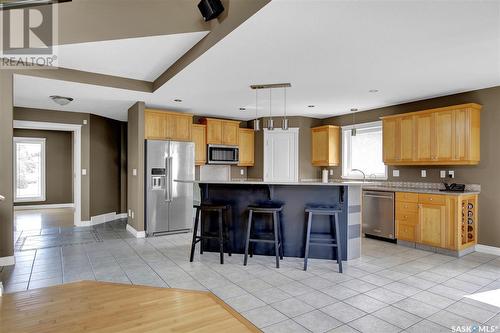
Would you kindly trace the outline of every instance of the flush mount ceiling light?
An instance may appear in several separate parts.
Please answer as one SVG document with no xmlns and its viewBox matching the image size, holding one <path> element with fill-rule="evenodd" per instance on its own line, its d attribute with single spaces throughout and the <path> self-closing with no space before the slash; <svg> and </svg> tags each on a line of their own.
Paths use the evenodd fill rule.
<svg viewBox="0 0 500 333">
<path fill-rule="evenodd" d="M 369 92 L 372 93 L 376 93 L 380 91 L 377 89 L 370 89 Z"/>
<path fill-rule="evenodd" d="M 64 106 L 68 104 L 74 100 L 73 98 L 69 97 L 60 96 L 56 95 L 53 95 L 49 97 L 56 103 L 62 106 Z"/>
<path fill-rule="evenodd" d="M 240 111 L 244 111 L 247 109 L 243 107 L 240 107 L 239 109 Z"/>
<path fill-rule="evenodd" d="M 309 105 L 306 107 L 310 108 L 314 108 L 316 106 L 314 105 Z"/>
<path fill-rule="evenodd" d="M 291 83 L 279 83 L 275 84 L 261 84 L 251 85 L 250 88 L 256 91 L 256 105 L 255 107 L 256 117 L 253 123 L 254 125 L 254 131 L 260 131 L 260 123 L 258 119 L 258 90 L 265 89 L 269 89 L 269 119 L 267 125 L 268 130 L 274 130 L 274 121 L 272 117 L 272 89 L 280 88 L 284 88 L 284 116 L 282 124 L 282 129 L 287 131 L 288 127 L 288 120 L 286 114 L 286 88 L 291 87 Z"/>
<path fill-rule="evenodd" d="M 183 101 L 182 99 L 174 99 L 174 102 L 178 102 L 179 103 Z"/>
</svg>

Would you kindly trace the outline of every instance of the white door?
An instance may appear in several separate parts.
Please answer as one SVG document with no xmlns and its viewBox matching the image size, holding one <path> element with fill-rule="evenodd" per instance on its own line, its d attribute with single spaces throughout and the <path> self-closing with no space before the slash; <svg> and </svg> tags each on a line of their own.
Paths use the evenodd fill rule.
<svg viewBox="0 0 500 333">
<path fill-rule="evenodd" d="M 264 181 L 289 182 L 298 182 L 298 128 L 290 128 L 289 130 L 275 129 L 271 131 L 264 128 Z"/>
</svg>

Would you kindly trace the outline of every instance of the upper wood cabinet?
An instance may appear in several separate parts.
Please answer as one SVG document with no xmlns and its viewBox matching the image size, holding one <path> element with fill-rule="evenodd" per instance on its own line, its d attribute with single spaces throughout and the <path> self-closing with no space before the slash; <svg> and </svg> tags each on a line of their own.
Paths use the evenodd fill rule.
<svg viewBox="0 0 500 333">
<path fill-rule="evenodd" d="M 328 125 L 312 128 L 312 164 L 315 166 L 338 166 L 340 163 L 340 130 L 339 126 Z"/>
<path fill-rule="evenodd" d="M 192 140 L 195 144 L 195 165 L 201 165 L 206 164 L 207 153 L 206 142 L 206 126 L 199 124 L 192 124 Z"/>
<path fill-rule="evenodd" d="M 390 165 L 471 165 L 478 164 L 480 160 L 480 114 L 481 106 L 473 103 L 465 104 L 398 115 L 383 117 L 383 153 L 384 163 Z"/>
<path fill-rule="evenodd" d="M 152 140 L 168 140 L 191 141 L 191 135 L 193 116 L 190 114 L 179 113 L 159 110 L 145 109 L 145 138 Z"/>
<path fill-rule="evenodd" d="M 205 118 L 203 121 L 207 128 L 207 144 L 238 145 L 238 138 L 239 121 L 217 119 L 211 118 Z"/>
<path fill-rule="evenodd" d="M 239 128 L 238 132 L 239 138 L 238 140 L 239 144 L 239 161 L 238 166 L 254 166 L 254 130 L 252 129 Z"/>
</svg>

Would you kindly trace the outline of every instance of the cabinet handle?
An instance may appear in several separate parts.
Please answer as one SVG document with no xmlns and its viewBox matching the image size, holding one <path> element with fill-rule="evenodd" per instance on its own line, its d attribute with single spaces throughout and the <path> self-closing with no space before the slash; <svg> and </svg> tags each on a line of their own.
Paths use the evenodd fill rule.
<svg viewBox="0 0 500 333">
<path fill-rule="evenodd" d="M 433 198 L 429 198 L 430 201 L 433 201 Z"/>
</svg>

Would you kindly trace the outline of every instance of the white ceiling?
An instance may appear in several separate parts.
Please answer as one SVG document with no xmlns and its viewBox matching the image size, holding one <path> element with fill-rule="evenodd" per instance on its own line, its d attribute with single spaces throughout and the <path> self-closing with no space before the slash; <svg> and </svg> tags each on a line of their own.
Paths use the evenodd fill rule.
<svg viewBox="0 0 500 333">
<path fill-rule="evenodd" d="M 209 33 L 207 31 L 168 35 L 122 39 L 118 40 L 62 45 L 58 46 L 58 66 L 60 67 L 105 74 L 142 80 L 153 81 L 193 46 Z"/>
<path fill-rule="evenodd" d="M 138 100 L 146 101 L 147 106 L 184 110 L 198 114 L 245 119 L 255 118 L 255 94 L 247 86 L 257 83 L 291 82 L 293 87 L 288 89 L 288 113 L 322 118 L 345 113 L 351 108 L 363 110 L 459 92 L 500 85 L 500 17 L 500 2 L 495 1 L 350 1 L 274 0 L 153 94 L 148 94 L 16 75 L 15 90 L 15 104 L 21 106 L 71 110 L 94 113 L 125 120 L 127 108 Z M 53 94 L 75 97 L 75 101 L 63 109 L 47 98 Z M 269 92 L 262 92 L 259 105 L 259 117 L 269 113 Z M 283 98 L 281 91 L 274 91 L 273 114 L 282 114 Z M 88 70 L 95 70 L 97 65 L 88 60 Z M 134 65 L 137 58 L 127 57 L 130 64 Z M 368 93 L 369 89 L 378 89 L 379 93 Z M 182 99 L 183 103 L 172 102 L 176 98 Z M 238 111 L 239 107 L 247 107 L 247 111 Z M 306 108 L 313 103 L 316 108 Z M 122 63 L 121 67 L 132 67 Z"/>
</svg>

